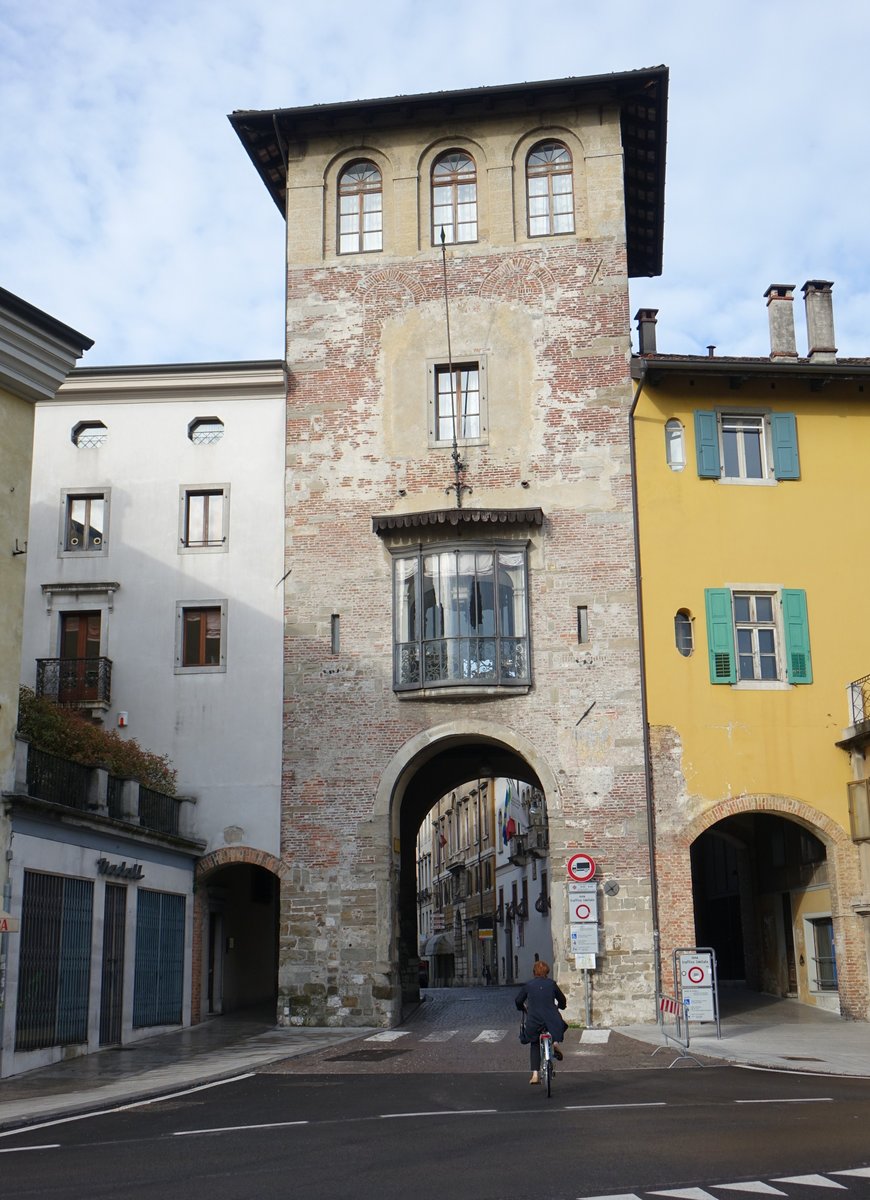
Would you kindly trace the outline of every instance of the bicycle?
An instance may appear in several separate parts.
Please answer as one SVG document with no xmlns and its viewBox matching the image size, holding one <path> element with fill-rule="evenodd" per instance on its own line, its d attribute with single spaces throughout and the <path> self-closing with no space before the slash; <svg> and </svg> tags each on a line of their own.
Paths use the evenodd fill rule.
<svg viewBox="0 0 870 1200">
<path fill-rule="evenodd" d="M 546 1092 L 548 1099 L 551 1095 L 552 1081 L 555 1072 L 553 1046 L 553 1039 L 551 1034 L 544 1029 L 539 1036 L 540 1058 L 539 1076 L 541 1083 L 546 1085 Z"/>
</svg>

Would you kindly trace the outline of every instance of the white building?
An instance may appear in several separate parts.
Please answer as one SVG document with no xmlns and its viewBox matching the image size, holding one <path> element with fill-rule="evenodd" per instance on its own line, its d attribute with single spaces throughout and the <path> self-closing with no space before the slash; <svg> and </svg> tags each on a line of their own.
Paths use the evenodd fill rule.
<svg viewBox="0 0 870 1200">
<path fill-rule="evenodd" d="M 540 792 L 521 781 L 502 778 L 495 780 L 496 794 L 496 959 L 499 983 L 522 983 L 531 977 L 534 964 L 539 958 L 553 965 L 553 946 L 550 917 L 549 837 L 544 798 Z"/>
<path fill-rule="evenodd" d="M 284 374 L 280 362 L 80 369 L 53 399 L 37 405 L 21 682 L 169 758 L 178 772 L 177 792 L 185 798 L 177 830 L 140 833 L 137 818 L 101 802 L 71 824 L 22 810 L 13 843 L 12 896 L 21 906 L 27 873 L 39 872 L 96 885 L 87 902 L 92 916 L 80 955 L 90 978 L 86 1048 L 153 1033 L 155 1024 L 172 1024 L 181 1022 L 275 998 L 280 830 L 284 504 Z M 158 907 L 156 936 L 184 941 L 183 968 L 162 1022 L 160 997 L 145 1026 L 135 970 L 145 936 L 140 920 L 149 903 Z M 117 975 L 119 1017 L 112 1033 L 100 1028 L 100 974 L 105 973 L 110 899 L 122 904 L 113 921 L 124 962 Z M 10 961 L 7 1012 L 16 1011 L 17 964 Z M 41 1050 L 47 1061 L 61 1053 L 62 1033 Z M 172 908 L 173 931 L 161 925 L 163 907 Z M 109 897 L 105 888 L 122 883 L 127 895 Z"/>
</svg>

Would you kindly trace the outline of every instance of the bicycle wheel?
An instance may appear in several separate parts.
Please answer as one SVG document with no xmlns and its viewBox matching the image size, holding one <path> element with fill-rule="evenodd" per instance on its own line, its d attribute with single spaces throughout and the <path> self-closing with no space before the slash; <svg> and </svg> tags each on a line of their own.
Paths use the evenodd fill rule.
<svg viewBox="0 0 870 1200">
<path fill-rule="evenodd" d="M 541 1082 L 545 1084 L 547 1097 L 551 1096 L 553 1066 L 552 1041 L 549 1035 L 545 1035 L 540 1038 L 541 1058 L 541 1071 L 542 1075 Z"/>
</svg>

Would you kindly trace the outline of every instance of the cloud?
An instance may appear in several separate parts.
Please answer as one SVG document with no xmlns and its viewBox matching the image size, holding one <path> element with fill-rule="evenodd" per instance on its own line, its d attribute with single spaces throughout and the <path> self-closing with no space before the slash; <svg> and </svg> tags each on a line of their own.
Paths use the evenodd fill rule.
<svg viewBox="0 0 870 1200">
<path fill-rule="evenodd" d="M 663 62 L 671 67 L 664 275 L 633 282 L 632 306 L 659 307 L 659 347 L 667 351 L 702 351 L 709 340 L 724 353 L 765 353 L 767 324 L 761 295 L 769 283 L 833 278 L 840 353 L 863 353 L 868 239 L 862 194 L 866 140 L 860 82 L 870 27 L 870 10 L 859 0 L 835 0 L 822 10 L 805 0 L 736 0 L 726 3 L 555 1 L 538 12 L 514 0 L 448 0 L 436 7 L 389 0 L 376 8 L 335 0 L 313 5 L 191 0 L 186 3 L 83 0 L 72 13 L 56 0 L 36 0 L 24 7 L 0 0 L 0 159 L 5 167 L 0 193 L 0 283 L 97 340 L 86 361 L 93 364 L 281 357 L 284 223 L 225 118 L 234 109 L 284 107 L 624 70 Z"/>
</svg>

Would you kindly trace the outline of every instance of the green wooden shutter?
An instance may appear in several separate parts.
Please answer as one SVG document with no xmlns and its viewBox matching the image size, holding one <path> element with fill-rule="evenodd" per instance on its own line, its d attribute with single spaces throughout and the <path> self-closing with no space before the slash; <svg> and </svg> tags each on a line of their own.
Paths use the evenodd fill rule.
<svg viewBox="0 0 870 1200">
<path fill-rule="evenodd" d="M 696 411 L 694 415 L 697 467 L 699 476 L 703 478 L 719 478 L 721 473 L 720 468 L 718 426 L 717 416 L 715 412 L 707 411 Z"/>
<path fill-rule="evenodd" d="M 795 684 L 812 684 L 812 670 L 809 640 L 806 594 L 803 589 L 783 589 L 781 595 L 786 647 L 786 671 L 788 682 Z"/>
<path fill-rule="evenodd" d="M 715 684 L 730 684 L 736 682 L 736 664 L 734 643 L 732 605 L 730 589 L 705 589 L 705 597 L 710 675 L 711 682 Z"/>
<path fill-rule="evenodd" d="M 800 478 L 800 472 L 797 443 L 796 422 L 795 414 L 790 413 L 771 413 L 771 426 L 775 477 L 779 480 L 791 480 Z"/>
</svg>

